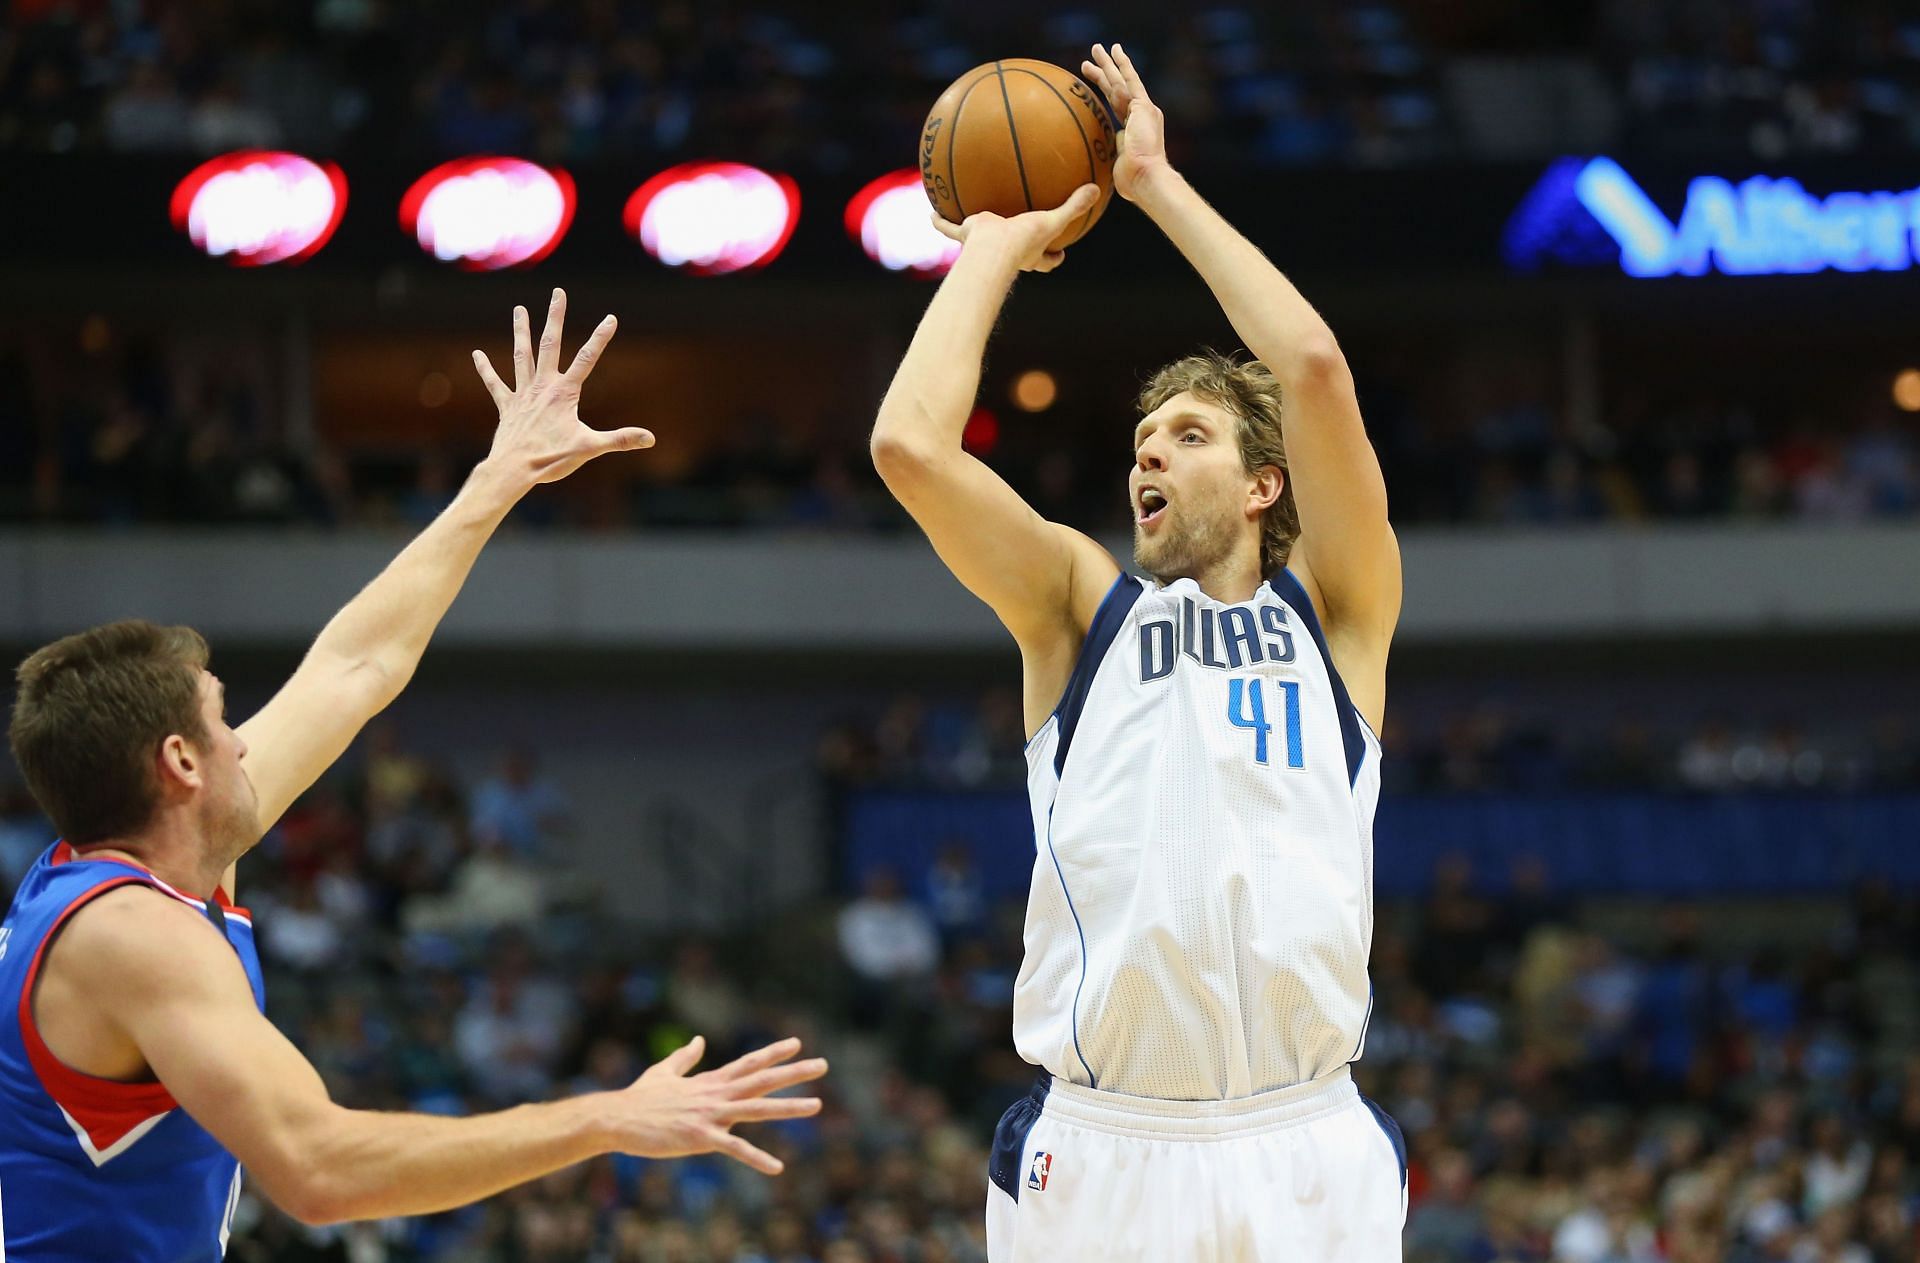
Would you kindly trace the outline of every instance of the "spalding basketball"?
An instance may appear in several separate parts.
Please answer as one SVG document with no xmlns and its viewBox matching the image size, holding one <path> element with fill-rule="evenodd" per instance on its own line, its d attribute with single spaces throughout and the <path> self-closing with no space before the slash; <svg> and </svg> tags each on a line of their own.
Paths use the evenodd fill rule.
<svg viewBox="0 0 1920 1263">
<path fill-rule="evenodd" d="M 1104 100 L 1076 74 L 1046 62 L 1010 58 L 979 66 L 962 76 L 939 96 L 923 128 L 919 163 L 928 197 L 940 215 L 956 225 L 975 212 L 988 211 L 1004 216 L 1059 207 L 1081 184 L 1096 183 L 1101 193 L 1091 210 L 1050 244 L 1056 251 L 1078 240 L 1097 221 L 1111 198 L 1113 165 L 1117 150 L 1114 118 Z"/>
</svg>

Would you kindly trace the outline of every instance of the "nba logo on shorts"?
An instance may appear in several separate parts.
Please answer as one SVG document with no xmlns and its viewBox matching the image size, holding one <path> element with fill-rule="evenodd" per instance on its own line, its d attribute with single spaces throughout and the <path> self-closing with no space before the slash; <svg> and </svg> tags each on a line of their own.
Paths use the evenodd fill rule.
<svg viewBox="0 0 1920 1263">
<path fill-rule="evenodd" d="M 1037 1191 L 1044 1191 L 1047 1186 L 1052 1159 L 1052 1154 L 1045 1152 L 1036 1152 L 1033 1157 L 1028 1180 L 1028 1187 Z"/>
</svg>

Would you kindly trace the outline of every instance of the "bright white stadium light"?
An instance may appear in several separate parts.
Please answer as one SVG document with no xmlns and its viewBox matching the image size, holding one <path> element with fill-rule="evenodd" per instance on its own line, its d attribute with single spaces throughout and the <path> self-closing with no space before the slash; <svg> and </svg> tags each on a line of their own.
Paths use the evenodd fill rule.
<svg viewBox="0 0 1920 1263">
<path fill-rule="evenodd" d="M 940 277 L 950 268 L 960 252 L 960 244 L 941 234 L 931 223 L 932 210 L 918 170 L 909 168 L 890 173 L 869 183 L 849 202 L 845 218 L 848 232 L 870 258 L 890 270 L 925 277 Z"/>
<path fill-rule="evenodd" d="M 622 218 L 627 231 L 659 262 L 700 275 L 717 275 L 763 267 L 779 255 L 796 227 L 801 203 L 794 180 L 742 164 L 727 162 L 698 162 L 674 167 L 649 179 L 630 196 Z"/>
<path fill-rule="evenodd" d="M 437 167 L 416 181 L 403 198 L 400 214 L 402 225 L 430 255 L 470 270 L 494 270 L 534 263 L 550 254 L 567 232 L 575 211 L 575 184 L 565 171 L 511 158 L 480 157 L 456 160 Z"/>
<path fill-rule="evenodd" d="M 267 151 L 240 151 L 215 158 L 194 169 L 175 189 L 170 208 L 173 222 L 202 252 L 242 267 L 305 260 L 323 247 L 338 226 L 346 205 L 346 181 L 342 170 L 332 164 L 321 165 L 297 154 Z"/>
</svg>

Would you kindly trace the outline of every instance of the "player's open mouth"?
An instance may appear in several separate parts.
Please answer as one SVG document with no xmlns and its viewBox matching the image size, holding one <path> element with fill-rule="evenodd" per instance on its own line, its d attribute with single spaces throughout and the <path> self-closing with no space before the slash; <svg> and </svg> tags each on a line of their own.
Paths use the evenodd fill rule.
<svg viewBox="0 0 1920 1263">
<path fill-rule="evenodd" d="M 1138 492 L 1137 503 L 1137 524 L 1144 526 L 1149 525 L 1163 516 L 1168 506 L 1167 498 L 1155 487 L 1144 487 Z"/>
</svg>

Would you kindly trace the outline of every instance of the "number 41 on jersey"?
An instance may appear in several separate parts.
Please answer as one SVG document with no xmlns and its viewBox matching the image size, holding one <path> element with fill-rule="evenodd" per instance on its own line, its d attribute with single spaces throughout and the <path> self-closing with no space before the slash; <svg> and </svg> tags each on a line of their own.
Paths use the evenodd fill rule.
<svg viewBox="0 0 1920 1263">
<path fill-rule="evenodd" d="M 1299 683 L 1291 681 L 1264 681 L 1259 678 L 1248 679 L 1234 678 L 1229 680 L 1228 718 L 1232 726 L 1253 731 L 1255 763 L 1269 765 L 1269 738 L 1275 726 L 1268 721 L 1263 683 L 1270 683 L 1280 692 L 1284 713 L 1283 727 L 1286 746 L 1286 767 L 1297 770 L 1304 767 L 1301 734 Z"/>
</svg>

